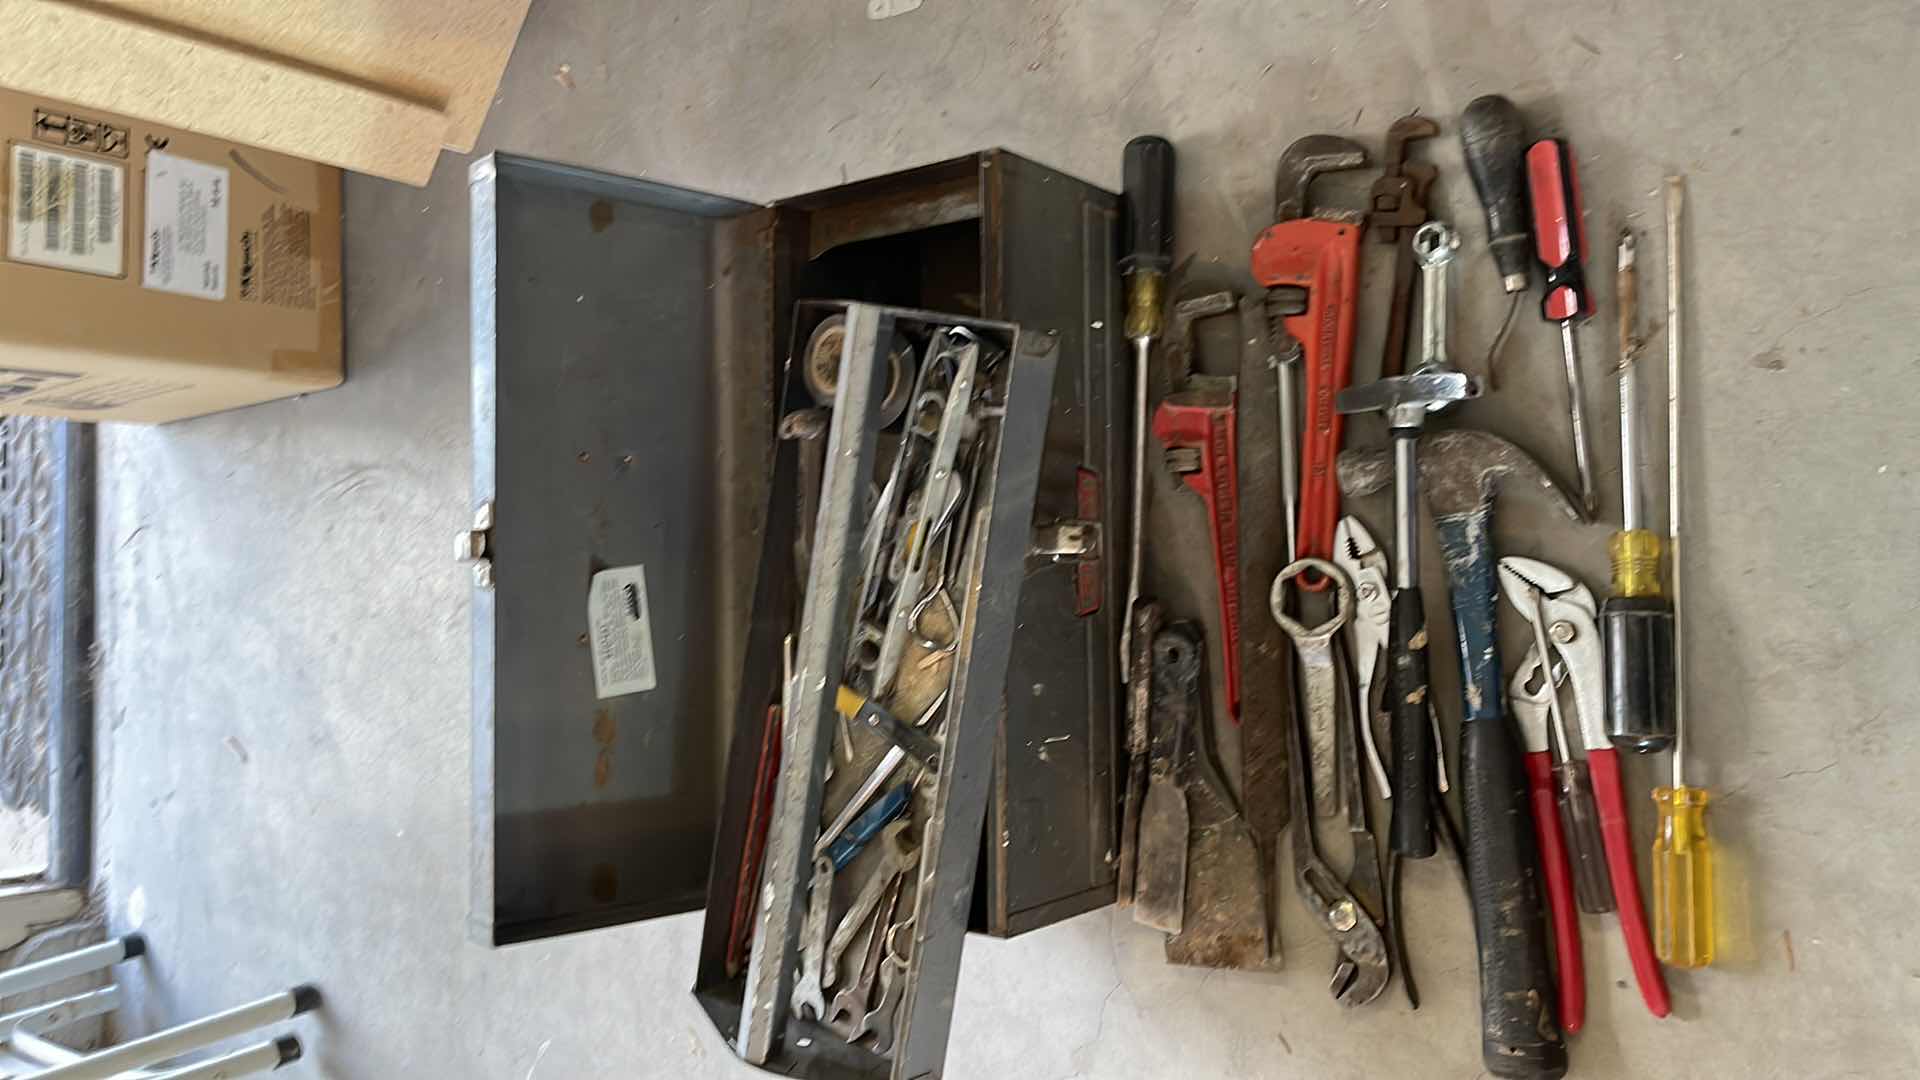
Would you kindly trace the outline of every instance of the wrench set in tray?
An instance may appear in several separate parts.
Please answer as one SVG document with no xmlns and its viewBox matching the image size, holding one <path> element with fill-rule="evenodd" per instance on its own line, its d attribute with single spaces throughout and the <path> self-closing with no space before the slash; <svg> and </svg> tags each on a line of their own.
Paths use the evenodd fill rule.
<svg viewBox="0 0 1920 1080">
<path fill-rule="evenodd" d="M 965 327 L 942 325 L 917 342 L 900 329 L 889 347 L 886 390 L 879 419 L 887 464 L 862 531 L 849 647 L 837 692 L 834 773 L 826 778 L 825 806 L 829 816 L 813 846 L 799 973 L 791 997 L 792 1016 L 822 1023 L 850 1043 L 861 1043 L 879 1055 L 890 1053 L 911 949 L 919 852 L 915 790 L 939 776 L 942 722 L 963 625 L 956 597 L 968 589 L 971 571 L 965 556 L 995 415 L 995 380 L 1004 357 Z M 833 407 L 847 321 L 836 313 L 814 326 L 798 366 L 820 408 Z M 826 449 L 817 438 L 800 452 L 816 460 L 802 466 L 801 515 L 814 511 L 819 493 L 804 486 Z M 795 553 L 803 580 L 814 556 L 804 548 Z"/>
<path fill-rule="evenodd" d="M 1368 165 L 1367 150 L 1348 138 L 1314 134 L 1294 141 L 1279 160 L 1274 223 L 1257 237 L 1249 264 L 1257 298 L 1174 280 L 1171 256 L 1173 146 L 1146 135 L 1126 147 L 1125 278 L 1136 383 L 1134 469 L 1147 476 L 1151 441 L 1205 514 L 1217 601 L 1214 643 L 1145 586 L 1149 484 L 1135 484 L 1134 560 L 1123 661 L 1129 685 L 1119 895 L 1138 923 L 1164 932 L 1169 962 L 1251 971 L 1281 967 L 1281 834 L 1298 905 L 1334 948 L 1331 995 L 1345 1007 L 1370 1004 L 1398 974 L 1410 1007 L 1421 1002 L 1399 908 L 1404 865 L 1447 849 L 1476 930 L 1484 1068 L 1499 1077 L 1560 1077 L 1568 1068 L 1566 1039 L 1586 1020 L 1580 916 L 1616 913 L 1642 999 L 1656 1018 L 1671 1012 L 1662 963 L 1693 968 L 1711 961 L 1711 873 L 1700 789 L 1685 788 L 1679 767 L 1678 560 L 1663 566 L 1663 540 L 1641 524 L 1636 366 L 1639 351 L 1635 233 L 1622 228 L 1617 253 L 1623 523 L 1612 540 L 1613 594 L 1602 606 L 1576 577 L 1547 561 L 1497 554 L 1493 510 L 1498 492 L 1533 492 L 1574 523 L 1591 522 L 1598 503 L 1575 330 L 1597 307 L 1583 274 L 1586 225 L 1568 142 L 1526 138 L 1524 118 L 1508 99 L 1489 95 L 1464 110 L 1458 130 L 1510 311 L 1478 374 L 1465 373 L 1450 354 L 1449 295 L 1461 234 L 1426 211 L 1437 168 L 1409 158 L 1410 145 L 1442 132 L 1431 117 L 1405 116 L 1387 132 L 1387 165 L 1363 210 L 1318 205 L 1316 178 Z M 1473 428 L 1426 431 L 1429 418 L 1494 389 L 1498 356 L 1536 264 L 1545 276 L 1541 313 L 1562 332 L 1577 499 L 1512 442 Z M 1461 701 L 1435 702 L 1427 675 L 1429 623 L 1419 583 L 1424 503 L 1443 554 L 1460 665 Z M 1654 919 L 1643 906 L 1620 754 L 1674 750 L 1673 785 L 1654 791 L 1661 831 L 1653 846 Z M 1394 284 L 1378 380 L 1350 385 L 1364 238 L 1369 233 L 1393 252 Z M 1680 180 L 1667 183 L 1669 430 L 1678 431 Z M 1495 599 L 1500 595 L 1529 627 L 1528 647 L 1508 683 L 1502 679 Z M 1230 322 L 1240 351 L 1228 374 L 1196 361 L 1205 322 Z M 1392 490 L 1393 536 L 1380 542 L 1340 502 Z M 1377 412 L 1387 421 L 1388 446 L 1342 446 L 1342 417 Z M 1459 712 L 1458 768 L 1450 772 L 1439 716 Z M 1202 660 L 1218 664 L 1226 697 L 1216 726 Z M 1678 540 L 1677 468 L 1670 472 L 1669 535 Z M 1178 496 L 1159 516 L 1193 513 L 1194 501 Z M 1334 831 L 1348 833 L 1347 859 L 1332 858 Z M 1390 816 L 1382 838 L 1369 818 L 1377 805 Z M 1466 828 L 1455 828 L 1449 795 L 1460 801 Z"/>
</svg>

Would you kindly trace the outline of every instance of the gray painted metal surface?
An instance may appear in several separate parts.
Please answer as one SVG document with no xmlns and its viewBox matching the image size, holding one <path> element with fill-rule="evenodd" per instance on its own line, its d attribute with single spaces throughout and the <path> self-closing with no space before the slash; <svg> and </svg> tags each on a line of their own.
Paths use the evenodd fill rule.
<svg viewBox="0 0 1920 1080">
<path fill-rule="evenodd" d="M 92 707 L 89 657 L 93 646 L 92 426 L 31 417 L 0 417 L 0 802 L 27 822 L 46 815 L 46 866 L 39 880 L 58 885 L 84 884 L 90 873 Z"/>
<path fill-rule="evenodd" d="M 492 504 L 491 587 L 474 587 L 474 851 L 472 918 L 476 935 L 495 944 L 700 908 L 704 900 L 746 601 L 752 586 L 763 486 L 750 481 L 768 452 L 771 347 L 752 299 L 767 275 L 753 271 L 749 204 L 584 170 L 495 154 L 472 167 L 474 505 Z M 644 692 L 598 697 L 590 652 L 589 585 L 599 571 L 644 567 L 644 589 L 633 598 L 650 625 L 657 686 Z"/>
</svg>

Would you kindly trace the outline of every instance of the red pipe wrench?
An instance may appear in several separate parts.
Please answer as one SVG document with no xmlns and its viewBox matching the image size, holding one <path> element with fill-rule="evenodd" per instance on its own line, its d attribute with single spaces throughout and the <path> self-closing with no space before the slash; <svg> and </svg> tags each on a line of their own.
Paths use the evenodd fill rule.
<svg viewBox="0 0 1920 1080">
<path fill-rule="evenodd" d="M 1277 320 L 1290 340 L 1281 343 L 1283 358 L 1304 361 L 1307 426 L 1300 450 L 1297 557 L 1331 558 L 1340 502 L 1334 466 L 1340 446 L 1342 418 L 1335 408 L 1334 396 L 1350 382 L 1359 275 L 1359 252 L 1365 217 L 1363 210 L 1309 210 L 1309 188 L 1318 173 L 1362 168 L 1368 163 L 1364 148 L 1348 139 L 1321 133 L 1294 141 L 1281 156 L 1276 181 L 1276 223 L 1260 233 L 1252 249 L 1251 272 L 1266 290 L 1270 329 Z M 1327 586 L 1325 578 L 1303 575 L 1300 584 L 1317 591 Z M 1292 438 L 1293 417 L 1283 417 L 1282 440 Z"/>
<path fill-rule="evenodd" d="M 1238 648 L 1240 605 L 1237 439 L 1235 399 L 1237 382 L 1234 377 L 1190 373 L 1195 344 L 1191 325 L 1198 319 L 1235 312 L 1238 304 L 1232 293 L 1220 292 L 1176 303 L 1168 348 L 1175 388 L 1154 411 L 1152 426 L 1155 437 L 1164 445 L 1167 467 L 1202 499 L 1207 511 L 1221 615 L 1222 669 L 1227 692 L 1229 716 L 1239 722 L 1239 661 Z"/>
</svg>

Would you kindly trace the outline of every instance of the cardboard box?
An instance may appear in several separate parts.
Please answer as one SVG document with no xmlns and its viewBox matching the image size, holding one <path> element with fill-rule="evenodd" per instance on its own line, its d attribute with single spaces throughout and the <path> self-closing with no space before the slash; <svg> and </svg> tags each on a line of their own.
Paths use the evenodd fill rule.
<svg viewBox="0 0 1920 1080">
<path fill-rule="evenodd" d="M 416 185 L 426 184 L 443 145 L 461 153 L 472 150 L 528 9 L 528 0 L 131 0 L 86 2 L 0 2 L 0 86 L 149 119 L 158 123 Z"/>
<path fill-rule="evenodd" d="M 5 214 L 0 262 L 0 412 L 162 423 L 336 386 L 342 381 L 341 174 L 337 168 L 0 89 L 0 207 Z"/>
</svg>

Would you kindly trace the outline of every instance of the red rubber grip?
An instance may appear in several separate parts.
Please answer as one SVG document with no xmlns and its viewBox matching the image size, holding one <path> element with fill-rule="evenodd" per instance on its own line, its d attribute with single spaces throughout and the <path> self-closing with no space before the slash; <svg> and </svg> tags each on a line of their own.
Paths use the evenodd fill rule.
<svg viewBox="0 0 1920 1080">
<path fill-rule="evenodd" d="M 1524 754 L 1532 812 L 1546 882 L 1555 937 L 1561 1025 L 1566 1033 L 1577 1033 L 1584 1024 L 1585 994 L 1578 914 L 1572 887 L 1570 866 L 1558 815 L 1550 755 L 1543 751 Z"/>
<path fill-rule="evenodd" d="M 1623 936 L 1643 999 L 1652 1015 L 1663 1018 L 1671 1013 L 1669 991 L 1652 945 L 1648 924 L 1642 903 L 1617 751 L 1610 748 L 1588 750 L 1587 760 L 1594 787 L 1603 841 Z"/>
</svg>

